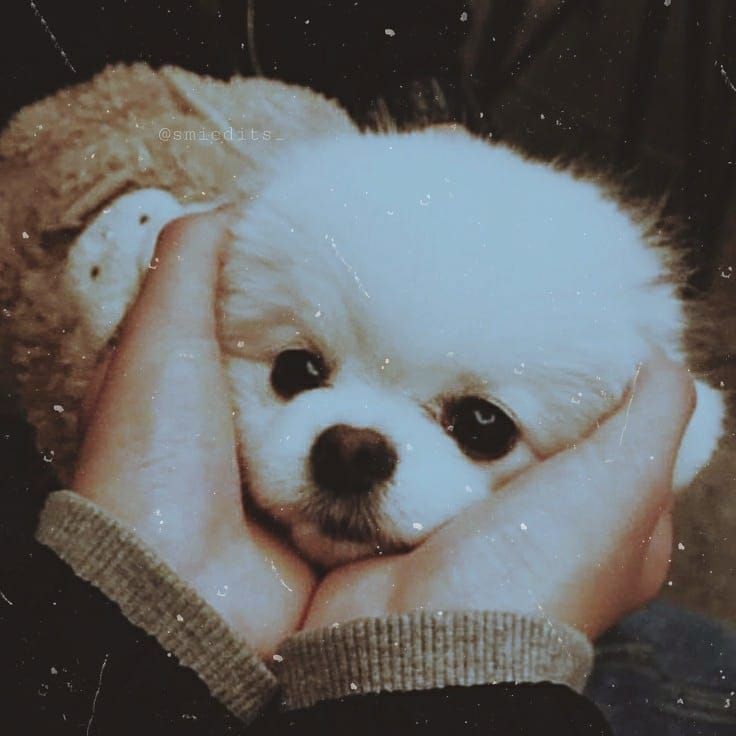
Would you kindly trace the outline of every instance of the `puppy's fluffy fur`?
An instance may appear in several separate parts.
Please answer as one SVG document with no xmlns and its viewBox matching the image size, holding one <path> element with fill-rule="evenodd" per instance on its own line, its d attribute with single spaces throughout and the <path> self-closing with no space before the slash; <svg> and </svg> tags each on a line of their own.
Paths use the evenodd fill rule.
<svg viewBox="0 0 736 736">
<path fill-rule="evenodd" d="M 286 529 L 299 550 L 326 567 L 365 555 L 412 547 L 468 505 L 488 496 L 523 469 L 579 440 L 621 401 L 638 365 L 656 346 L 682 361 L 684 318 L 672 253 L 597 185 L 487 143 L 449 125 L 405 133 L 345 135 L 290 147 L 275 162 L 260 195 L 243 205 L 243 216 L 234 227 L 221 278 L 219 301 L 221 342 L 234 405 L 248 499 Z M 327 491 L 314 473 L 314 443 L 333 427 L 372 431 L 392 457 L 390 467 L 365 491 L 339 486 L 339 477 Z M 675 483 L 685 486 L 709 458 L 721 433 L 723 406 L 719 393 L 698 381 L 698 403 L 677 462 Z M 467 397 L 494 409 L 514 438 L 493 457 L 479 456 L 458 437 L 451 408 Z M 69 282 L 100 340 L 106 339 L 123 314 L 101 315 L 99 298 L 72 277 L 84 271 L 83 237 L 69 256 Z M 313 384 L 284 397 L 274 387 L 274 365 L 289 350 L 318 362 Z M 165 193 L 150 190 L 126 196 L 111 207 L 120 227 L 144 206 L 161 216 L 150 225 L 156 230 L 178 207 Z M 138 275 L 151 252 L 153 238 L 145 236 L 127 266 Z"/>
<path fill-rule="evenodd" d="M 682 360 L 683 310 L 677 296 L 672 254 L 649 239 L 635 221 L 594 185 L 448 127 L 401 134 L 349 136 L 289 151 L 275 175 L 235 228 L 222 282 L 221 327 L 249 491 L 256 504 L 288 527 L 295 543 L 311 558 L 328 565 L 373 552 L 413 546 L 465 507 L 490 494 L 525 467 L 577 441 L 620 401 L 638 364 L 655 345 Z M 334 425 L 373 428 L 390 441 L 399 459 L 390 478 L 359 502 L 323 495 L 310 473 L 310 450 L 320 433 Z M 501 409 L 518 427 L 518 441 L 494 460 L 470 457 L 448 428 L 446 407 L 467 396 L 483 398 Z M 719 393 L 698 382 L 698 404 L 676 466 L 676 485 L 686 485 L 711 454 L 721 432 L 723 409 Z M 276 396 L 268 378 L 277 355 L 298 348 L 322 356 L 325 376 L 320 386 L 285 400 Z"/>
</svg>

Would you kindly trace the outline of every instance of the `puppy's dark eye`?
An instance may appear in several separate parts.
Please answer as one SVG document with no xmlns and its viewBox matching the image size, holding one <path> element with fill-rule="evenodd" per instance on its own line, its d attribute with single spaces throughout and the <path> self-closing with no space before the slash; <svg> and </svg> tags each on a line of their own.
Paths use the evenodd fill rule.
<svg viewBox="0 0 736 736">
<path fill-rule="evenodd" d="M 446 414 L 447 431 L 452 435 L 464 453 L 476 460 L 492 460 L 500 458 L 511 450 L 518 437 L 518 429 L 510 417 L 497 406 L 479 397 L 468 396 L 458 399 L 451 403 Z"/>
<path fill-rule="evenodd" d="M 299 393 L 322 386 L 327 378 L 328 371 L 321 356 L 310 351 L 293 349 L 284 351 L 277 356 L 272 367 L 271 378 L 271 383 L 274 390 L 280 397 L 288 399 Z"/>
</svg>

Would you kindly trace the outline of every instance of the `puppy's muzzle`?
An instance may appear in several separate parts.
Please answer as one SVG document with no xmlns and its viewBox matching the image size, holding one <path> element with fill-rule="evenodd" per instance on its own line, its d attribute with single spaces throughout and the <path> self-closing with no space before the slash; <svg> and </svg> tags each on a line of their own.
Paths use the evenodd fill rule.
<svg viewBox="0 0 736 736">
<path fill-rule="evenodd" d="M 321 433 L 313 444 L 310 455 L 311 474 L 314 482 L 321 490 L 338 497 L 362 496 L 368 494 L 391 478 L 398 461 L 396 450 L 383 434 L 369 428 L 358 428 L 343 424 L 338 424 L 330 427 Z"/>
</svg>

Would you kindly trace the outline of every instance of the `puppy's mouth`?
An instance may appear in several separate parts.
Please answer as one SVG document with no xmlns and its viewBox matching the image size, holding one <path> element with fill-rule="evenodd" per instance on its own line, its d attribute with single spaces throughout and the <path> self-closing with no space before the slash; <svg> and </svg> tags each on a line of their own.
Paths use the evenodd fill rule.
<svg viewBox="0 0 736 736">
<path fill-rule="evenodd" d="M 302 520 L 314 524 L 324 536 L 333 541 L 369 545 L 384 552 L 397 551 L 404 545 L 385 532 L 389 522 L 381 512 L 378 500 L 371 496 L 343 499 L 330 496 L 310 488 L 303 496 L 303 500 L 298 505 L 297 516 Z"/>
<path fill-rule="evenodd" d="M 391 525 L 380 509 L 380 499 L 372 496 L 345 499 L 329 496 L 310 486 L 302 489 L 300 494 L 301 500 L 292 505 L 270 509 L 260 505 L 244 484 L 242 495 L 246 511 L 260 523 L 276 532 L 290 536 L 296 547 L 311 560 L 328 568 L 336 564 L 370 556 L 404 552 L 415 546 L 389 533 Z M 306 528 L 312 529 L 306 538 L 294 533 L 298 529 L 302 531 Z"/>
<path fill-rule="evenodd" d="M 379 505 L 368 502 L 357 503 L 353 502 L 345 503 L 322 499 L 317 496 L 312 496 L 301 505 L 300 513 L 294 515 L 290 528 L 292 543 L 312 562 L 325 569 L 367 558 L 409 551 L 415 544 L 393 533 L 394 527 L 380 510 Z"/>
</svg>

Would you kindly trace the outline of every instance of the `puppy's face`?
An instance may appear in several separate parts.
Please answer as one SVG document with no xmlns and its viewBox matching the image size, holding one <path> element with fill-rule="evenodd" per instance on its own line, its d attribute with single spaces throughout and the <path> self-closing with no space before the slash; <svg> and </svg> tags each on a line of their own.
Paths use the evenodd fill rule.
<svg viewBox="0 0 736 736">
<path fill-rule="evenodd" d="M 656 253 L 645 246 L 634 224 L 594 187 L 449 129 L 414 133 L 349 137 L 291 151 L 257 200 L 250 204 L 236 228 L 223 275 L 220 331 L 232 388 L 247 493 L 255 504 L 288 530 L 295 545 L 313 561 L 328 566 L 366 555 L 410 548 L 467 506 L 498 491 L 506 481 L 532 463 L 576 441 L 619 401 L 648 342 L 655 340 L 675 349 L 680 322 L 679 305 L 660 278 L 664 270 Z"/>
</svg>

